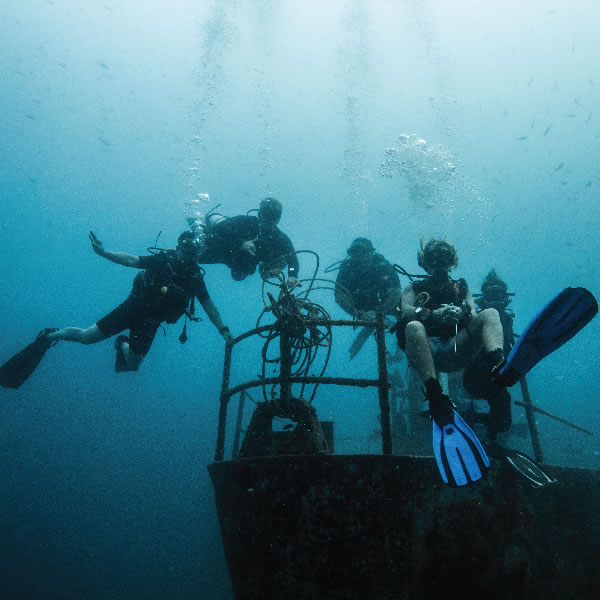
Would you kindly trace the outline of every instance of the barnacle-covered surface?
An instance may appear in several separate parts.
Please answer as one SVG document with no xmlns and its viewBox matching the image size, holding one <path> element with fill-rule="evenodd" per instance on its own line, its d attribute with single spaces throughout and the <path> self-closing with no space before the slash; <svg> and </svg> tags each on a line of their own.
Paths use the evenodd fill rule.
<svg viewBox="0 0 600 600">
<path fill-rule="evenodd" d="M 560 482 L 535 490 L 508 466 L 494 461 L 486 479 L 459 490 L 441 484 L 433 457 L 355 455 L 337 456 L 322 455 L 256 457 L 211 464 L 209 470 L 214 486 L 225 551 L 237 600 L 258 599 L 390 600 L 484 595 L 496 599 L 595 598 L 600 587 L 600 575 L 589 560 L 600 553 L 600 472 L 552 467 L 548 469 Z"/>
</svg>

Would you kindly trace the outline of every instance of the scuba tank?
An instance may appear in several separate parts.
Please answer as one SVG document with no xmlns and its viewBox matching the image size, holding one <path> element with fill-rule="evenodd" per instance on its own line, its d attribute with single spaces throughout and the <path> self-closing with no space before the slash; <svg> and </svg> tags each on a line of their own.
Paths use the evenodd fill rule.
<svg viewBox="0 0 600 600">
<path fill-rule="evenodd" d="M 227 219 L 224 215 L 214 212 L 221 204 L 216 204 L 209 212 L 204 215 L 196 217 L 188 217 L 187 221 L 191 231 L 195 234 L 199 248 L 199 255 L 205 251 L 207 246 L 207 238 L 211 236 L 216 226 Z"/>
<path fill-rule="evenodd" d="M 212 213 L 205 217 L 206 228 L 210 231 L 220 223 L 226 220 L 226 217 L 218 213 Z"/>
</svg>

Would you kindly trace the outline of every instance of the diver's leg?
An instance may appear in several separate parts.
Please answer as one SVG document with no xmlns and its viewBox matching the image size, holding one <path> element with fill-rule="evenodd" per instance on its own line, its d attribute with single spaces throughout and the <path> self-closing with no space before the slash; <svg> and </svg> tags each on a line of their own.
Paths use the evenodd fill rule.
<svg viewBox="0 0 600 600">
<path fill-rule="evenodd" d="M 469 354 L 473 357 L 482 347 L 486 355 L 503 348 L 504 338 L 503 330 L 497 309 L 490 308 L 484 310 L 473 316 L 466 327 L 459 332 L 456 340 L 457 346 L 457 351 L 461 354 Z"/>
<path fill-rule="evenodd" d="M 234 280 L 240 281 L 253 274 L 256 270 L 258 263 L 257 258 L 253 255 L 247 254 L 241 251 L 238 251 L 231 256 L 228 265 L 231 270 L 231 275 Z"/>
<path fill-rule="evenodd" d="M 121 345 L 121 351 L 126 361 L 129 370 L 138 370 L 144 358 L 150 349 L 159 326 L 160 322 L 151 318 L 141 318 L 135 320 L 130 327 L 130 332 L 129 341 L 122 340 Z"/>
<path fill-rule="evenodd" d="M 97 324 L 95 324 L 85 329 L 76 327 L 67 327 L 48 334 L 47 338 L 50 342 L 59 341 L 66 341 L 77 342 L 86 345 L 94 344 L 103 340 L 108 337 L 100 330 Z"/>
<path fill-rule="evenodd" d="M 145 356 L 135 353 L 131 348 L 131 343 L 124 340 L 120 342 L 120 350 L 126 362 L 127 366 L 127 370 L 132 371 L 137 371 L 143 360 Z"/>
<path fill-rule="evenodd" d="M 473 359 L 463 373 L 463 387 L 472 394 L 488 401 L 490 408 L 489 414 L 486 420 L 488 439 L 494 440 L 498 432 L 509 431 L 511 424 L 511 398 L 506 389 L 498 387 L 492 380 L 493 369 L 503 360 L 503 344 L 504 338 L 502 325 L 497 310 L 493 309 L 485 309 L 476 315 L 468 324 L 468 330 L 461 330 L 457 339 L 457 347 L 464 353 L 470 352 Z"/>
<path fill-rule="evenodd" d="M 423 324 L 417 321 L 411 321 L 405 326 L 406 346 L 405 351 L 408 358 L 413 367 L 417 370 L 423 382 L 427 381 L 431 378 L 436 379 L 436 373 L 431 345 Z"/>
<path fill-rule="evenodd" d="M 433 346 L 422 323 L 417 321 L 410 321 L 405 327 L 406 343 L 406 352 L 408 359 L 417 371 L 423 382 L 425 389 L 425 394 L 429 404 L 430 413 L 437 423 L 448 423 L 452 420 L 451 409 L 451 403 L 449 397 L 443 393 L 443 390 L 437 378 L 433 353 Z"/>
<path fill-rule="evenodd" d="M 137 306 L 135 301 L 130 295 L 125 301 L 104 317 L 88 328 L 68 327 L 59 330 L 48 334 L 48 340 L 52 342 L 62 340 L 76 342 L 86 345 L 97 343 L 110 337 L 128 328 L 131 317 L 135 314 L 136 306 Z"/>
</svg>

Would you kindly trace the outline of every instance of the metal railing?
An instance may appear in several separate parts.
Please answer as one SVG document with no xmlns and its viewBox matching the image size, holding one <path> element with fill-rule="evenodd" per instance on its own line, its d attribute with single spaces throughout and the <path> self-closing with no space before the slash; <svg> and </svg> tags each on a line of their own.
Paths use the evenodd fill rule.
<svg viewBox="0 0 600 600">
<path fill-rule="evenodd" d="M 365 326 L 374 328 L 377 346 L 378 379 L 314 376 L 291 376 L 292 361 L 289 332 L 285 329 L 285 322 L 281 321 L 255 328 L 237 337 L 226 345 L 220 400 L 218 431 L 215 455 L 215 462 L 224 460 L 224 454 L 228 405 L 232 396 L 253 388 L 274 384 L 280 386 L 280 398 L 285 401 L 290 398 L 292 385 L 297 384 L 318 384 L 363 387 L 377 387 L 381 417 L 382 453 L 392 455 L 392 444 L 390 422 L 389 385 L 386 359 L 385 330 L 384 317 L 382 313 L 376 313 L 376 322 L 356 320 L 305 319 L 303 323 L 306 327 L 317 326 L 350 327 Z M 251 380 L 230 388 L 230 383 L 233 348 L 242 341 L 264 332 L 272 330 L 279 327 L 280 335 L 280 350 L 281 364 L 279 376 Z M 238 447 L 243 415 L 243 395 L 238 410 L 236 429 L 234 440 L 234 448 Z"/>
</svg>

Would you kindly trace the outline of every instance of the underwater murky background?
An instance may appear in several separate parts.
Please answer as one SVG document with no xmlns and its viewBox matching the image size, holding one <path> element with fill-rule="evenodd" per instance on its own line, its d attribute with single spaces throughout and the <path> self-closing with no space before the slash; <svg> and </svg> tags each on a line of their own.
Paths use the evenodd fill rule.
<svg viewBox="0 0 600 600">
<path fill-rule="evenodd" d="M 98 258 L 91 250 L 87 235 L 92 229 L 109 249 L 144 255 L 149 245 L 173 246 L 189 215 L 220 205 L 224 215 L 244 214 L 268 194 L 280 198 L 285 208 L 280 226 L 299 248 L 318 251 L 321 268 L 343 258 L 352 238 L 366 235 L 388 259 L 415 273 L 419 237 L 443 236 L 455 242 L 461 256 L 458 272 L 476 292 L 489 268 L 495 267 L 514 293 L 515 328 L 518 333 L 543 303 L 566 285 L 580 285 L 600 294 L 598 205 L 600 138 L 599 6 L 593 0 L 508 2 L 391 0 L 249 1 L 3 0 L 0 6 L 1 69 L 0 148 L 2 307 L 0 360 L 5 360 L 47 326 L 90 325 L 127 297 L 134 272 Z M 180 323 L 160 333 L 139 373 L 115 374 L 112 341 L 89 347 L 62 343 L 52 350 L 20 391 L 0 390 L 0 594 L 2 598 L 232 598 L 206 466 L 214 455 L 223 341 L 209 322 L 192 325 L 186 346 L 179 344 Z M 538 421 L 547 462 L 599 469 L 598 365 L 600 321 L 596 320 L 568 345 L 544 361 L 527 379 L 536 404 L 594 431 L 592 438 L 541 416 Z M 314 401 L 320 416 L 340 423 L 340 451 L 378 452 L 376 397 L 326 390 Z M 225 266 L 207 266 L 206 280 L 211 295 L 234 334 L 253 327 L 262 306 L 260 277 L 233 283 Z M 351 364 L 346 359 L 351 331 L 337 335 L 329 374 L 373 373 L 373 346 Z M 260 366 L 251 352 L 238 356 L 236 377 L 255 376 Z M 340 319 L 344 317 L 330 292 L 315 298 Z M 301 276 L 309 276 L 315 260 L 302 254 Z M 523 422 L 522 409 L 513 407 L 515 422 Z"/>
</svg>

